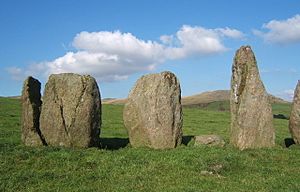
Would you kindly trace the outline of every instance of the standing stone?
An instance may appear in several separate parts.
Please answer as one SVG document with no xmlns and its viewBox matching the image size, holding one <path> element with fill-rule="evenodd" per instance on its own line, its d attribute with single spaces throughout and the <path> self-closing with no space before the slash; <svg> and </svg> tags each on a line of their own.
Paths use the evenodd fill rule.
<svg viewBox="0 0 300 192">
<path fill-rule="evenodd" d="M 41 99 L 40 88 L 41 90 L 41 84 L 38 80 L 33 78 L 34 77 L 28 77 L 24 82 L 22 93 L 21 101 L 22 103 L 22 120 L 21 139 L 24 144 L 28 146 L 40 146 L 44 144 L 45 144 L 45 142 L 42 135 L 40 131 L 39 123 L 41 104 L 42 104 Z"/>
<path fill-rule="evenodd" d="M 98 145 L 99 139 L 101 119 L 101 103 L 99 90 L 96 82 L 93 77 L 86 75 L 82 76 L 77 74 L 66 73 L 64 74 L 55 74 L 50 76 L 45 88 L 43 100 L 43 107 L 42 107 L 40 123 L 41 130 L 46 140 L 48 145 L 56 146 L 75 147 L 79 147 L 84 148 Z"/>
<path fill-rule="evenodd" d="M 123 117 L 125 126 L 127 128 L 130 142 L 133 147 L 148 147 L 158 149 L 174 148 L 181 144 L 182 136 L 182 127 L 183 121 L 182 117 L 181 96 L 181 91 L 179 81 L 173 73 L 169 72 L 161 72 L 163 73 L 146 75 L 140 78 L 136 83 L 134 87 L 131 91 L 124 109 Z"/>
<path fill-rule="evenodd" d="M 272 109 L 265 89 L 260 77 L 255 57 L 250 46 L 242 46 L 236 53 L 232 69 L 231 88 L 231 96 L 230 100 L 231 112 L 231 131 L 230 142 L 241 150 L 249 148 L 254 148 L 271 147 L 275 145 L 275 131 L 273 127 L 273 120 Z"/>
<path fill-rule="evenodd" d="M 292 108 L 289 123 L 289 129 L 293 139 L 296 144 L 300 144 L 300 80 L 299 80 L 296 88 L 294 94 L 294 96 Z"/>
</svg>

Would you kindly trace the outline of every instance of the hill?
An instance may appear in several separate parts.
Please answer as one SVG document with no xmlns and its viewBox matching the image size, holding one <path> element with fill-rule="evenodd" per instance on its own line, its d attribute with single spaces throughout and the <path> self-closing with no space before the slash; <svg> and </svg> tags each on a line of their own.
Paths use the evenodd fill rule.
<svg viewBox="0 0 300 192">
<path fill-rule="evenodd" d="M 197 106 L 199 107 L 216 102 L 225 101 L 229 101 L 230 97 L 230 91 L 228 90 L 218 90 L 214 91 L 211 91 L 205 92 L 198 94 L 192 96 L 182 97 L 182 105 L 185 106 L 191 107 L 192 106 Z M 125 104 L 127 100 L 128 99 L 115 99 L 109 98 L 108 100 L 106 99 L 105 99 L 101 102 L 104 104 Z M 286 101 L 273 95 L 269 94 L 270 101 L 272 104 L 277 103 L 290 103 Z"/>
<path fill-rule="evenodd" d="M 110 98 L 108 99 L 104 98 L 106 99 L 102 99 L 102 104 L 124 104 L 128 101 L 127 100 L 126 98 L 122 99 Z"/>
<path fill-rule="evenodd" d="M 210 91 L 201 93 L 196 95 L 184 97 L 182 99 L 182 105 L 187 106 L 191 105 L 204 104 L 210 103 L 218 101 L 229 101 L 230 95 L 230 91 L 226 90 L 218 90 L 214 91 Z"/>
</svg>

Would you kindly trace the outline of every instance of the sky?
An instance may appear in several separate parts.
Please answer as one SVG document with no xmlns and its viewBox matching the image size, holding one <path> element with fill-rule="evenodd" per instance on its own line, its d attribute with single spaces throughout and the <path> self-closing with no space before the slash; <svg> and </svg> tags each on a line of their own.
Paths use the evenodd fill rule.
<svg viewBox="0 0 300 192">
<path fill-rule="evenodd" d="M 231 68 L 235 52 L 241 45 L 250 45 L 255 53 L 261 77 L 268 92 L 272 94 L 288 100 L 292 99 L 294 90 L 300 76 L 300 1 L 290 0 L 258 0 L 246 1 L 230 0 L 226 1 L 218 0 L 91 0 L 28 0 L 24 1 L 16 0 L 0 0 L 0 96 L 11 96 L 20 95 L 23 82 L 27 76 L 32 76 L 40 80 L 43 88 L 50 74 L 71 72 L 82 74 L 89 74 L 96 78 L 99 86 L 102 98 L 125 98 L 138 78 L 146 74 L 170 71 L 177 75 L 180 82 L 183 96 L 193 95 L 206 91 L 225 89 L 230 89 Z"/>
</svg>

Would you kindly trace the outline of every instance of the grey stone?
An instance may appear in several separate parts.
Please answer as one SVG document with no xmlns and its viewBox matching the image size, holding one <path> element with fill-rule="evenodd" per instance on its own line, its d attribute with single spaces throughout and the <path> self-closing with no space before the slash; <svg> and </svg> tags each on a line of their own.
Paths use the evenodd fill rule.
<svg viewBox="0 0 300 192">
<path fill-rule="evenodd" d="M 128 100 L 124 108 L 123 117 L 125 126 L 128 131 L 130 143 L 132 147 L 148 147 L 158 149 L 174 148 L 181 144 L 182 136 L 182 127 L 183 121 L 182 116 L 181 95 L 181 91 L 179 81 L 173 73 L 169 72 L 163 72 L 158 74 L 151 74 L 143 76 L 138 80 L 129 95 Z"/>
<path fill-rule="evenodd" d="M 275 131 L 273 125 L 273 120 L 272 109 L 265 89 L 260 77 L 254 53 L 252 51 L 250 46 L 242 46 L 236 53 L 232 69 L 231 88 L 231 96 L 230 100 L 231 112 L 231 131 L 230 142 L 241 150 L 249 148 L 256 148 L 271 147 L 275 145 Z"/>
<path fill-rule="evenodd" d="M 63 74 L 55 74 L 51 75 L 45 87 L 43 101 L 43 105 L 41 113 L 40 127 L 48 145 L 55 146 L 75 147 L 84 148 L 98 145 L 99 143 L 100 128 L 101 122 L 101 101 L 98 86 L 94 78 L 88 75 L 81 75 L 69 73 Z"/>
<path fill-rule="evenodd" d="M 300 144 L 300 82 L 299 80 L 295 90 L 294 95 L 294 96 L 291 113 L 290 116 L 289 125 L 289 129 L 293 139 L 294 140 L 296 144 Z"/>
<path fill-rule="evenodd" d="M 22 124 L 21 133 L 21 139 L 23 143 L 27 146 L 40 146 L 44 144 L 46 144 L 42 135 L 40 131 L 39 124 L 40 113 L 41 105 L 42 104 L 40 91 L 41 87 L 41 83 L 36 79 L 30 76 L 24 81 L 21 99 L 22 105 L 22 115 L 21 126 Z"/>
<path fill-rule="evenodd" d="M 215 135 L 201 135 L 193 137 L 195 138 L 195 144 L 193 145 L 197 146 L 201 145 L 212 146 L 224 147 L 225 146 L 225 142 L 223 138 L 221 136 Z"/>
</svg>

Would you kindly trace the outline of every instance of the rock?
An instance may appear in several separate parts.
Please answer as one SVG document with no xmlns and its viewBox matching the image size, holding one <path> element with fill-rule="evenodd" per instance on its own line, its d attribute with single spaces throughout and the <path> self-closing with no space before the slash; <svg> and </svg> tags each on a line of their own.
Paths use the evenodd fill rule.
<svg viewBox="0 0 300 192">
<path fill-rule="evenodd" d="M 101 101 L 98 86 L 94 78 L 88 75 L 81 76 L 81 75 L 69 73 L 64 74 L 55 74 L 50 76 L 44 91 L 43 104 L 41 115 L 40 124 L 41 130 L 48 144 L 54 146 L 77 147 L 84 148 L 99 145 L 99 139 L 101 120 Z"/>
<path fill-rule="evenodd" d="M 161 72 L 163 73 L 146 75 L 140 78 L 136 83 L 129 95 L 128 100 L 124 108 L 123 117 L 125 126 L 128 131 L 130 143 L 134 147 L 148 147 L 158 149 L 174 148 L 181 144 L 182 136 L 182 126 L 183 122 L 181 100 L 181 91 L 179 81 L 173 73 L 169 72 Z"/>
<path fill-rule="evenodd" d="M 217 135 L 202 135 L 198 136 L 195 136 L 195 144 L 193 145 L 197 146 L 201 145 L 214 146 L 224 147 L 225 146 L 225 142 L 223 138 Z"/>
<path fill-rule="evenodd" d="M 300 144 L 300 80 L 299 80 L 294 93 L 294 97 L 292 107 L 289 123 L 289 129 L 293 139 L 294 140 L 296 144 Z"/>
<path fill-rule="evenodd" d="M 199 173 L 202 175 L 212 175 L 215 174 L 211 171 L 208 171 L 204 170 Z"/>
<path fill-rule="evenodd" d="M 22 105 L 22 118 L 21 139 L 23 143 L 27 146 L 40 146 L 44 144 L 46 144 L 44 139 L 40 131 L 39 123 L 41 104 L 42 104 L 40 91 L 41 87 L 41 83 L 36 79 L 32 77 L 28 77 L 24 82 L 21 99 Z"/>
<path fill-rule="evenodd" d="M 268 95 L 260 78 L 259 72 L 254 54 L 252 51 L 250 46 L 242 46 L 236 53 L 232 69 L 231 88 L 231 96 L 230 100 L 231 112 L 231 131 L 230 142 L 241 150 L 249 148 L 256 148 L 271 147 L 275 145 L 275 131 L 273 125 L 273 118 L 271 104 L 270 106 Z"/>
</svg>

